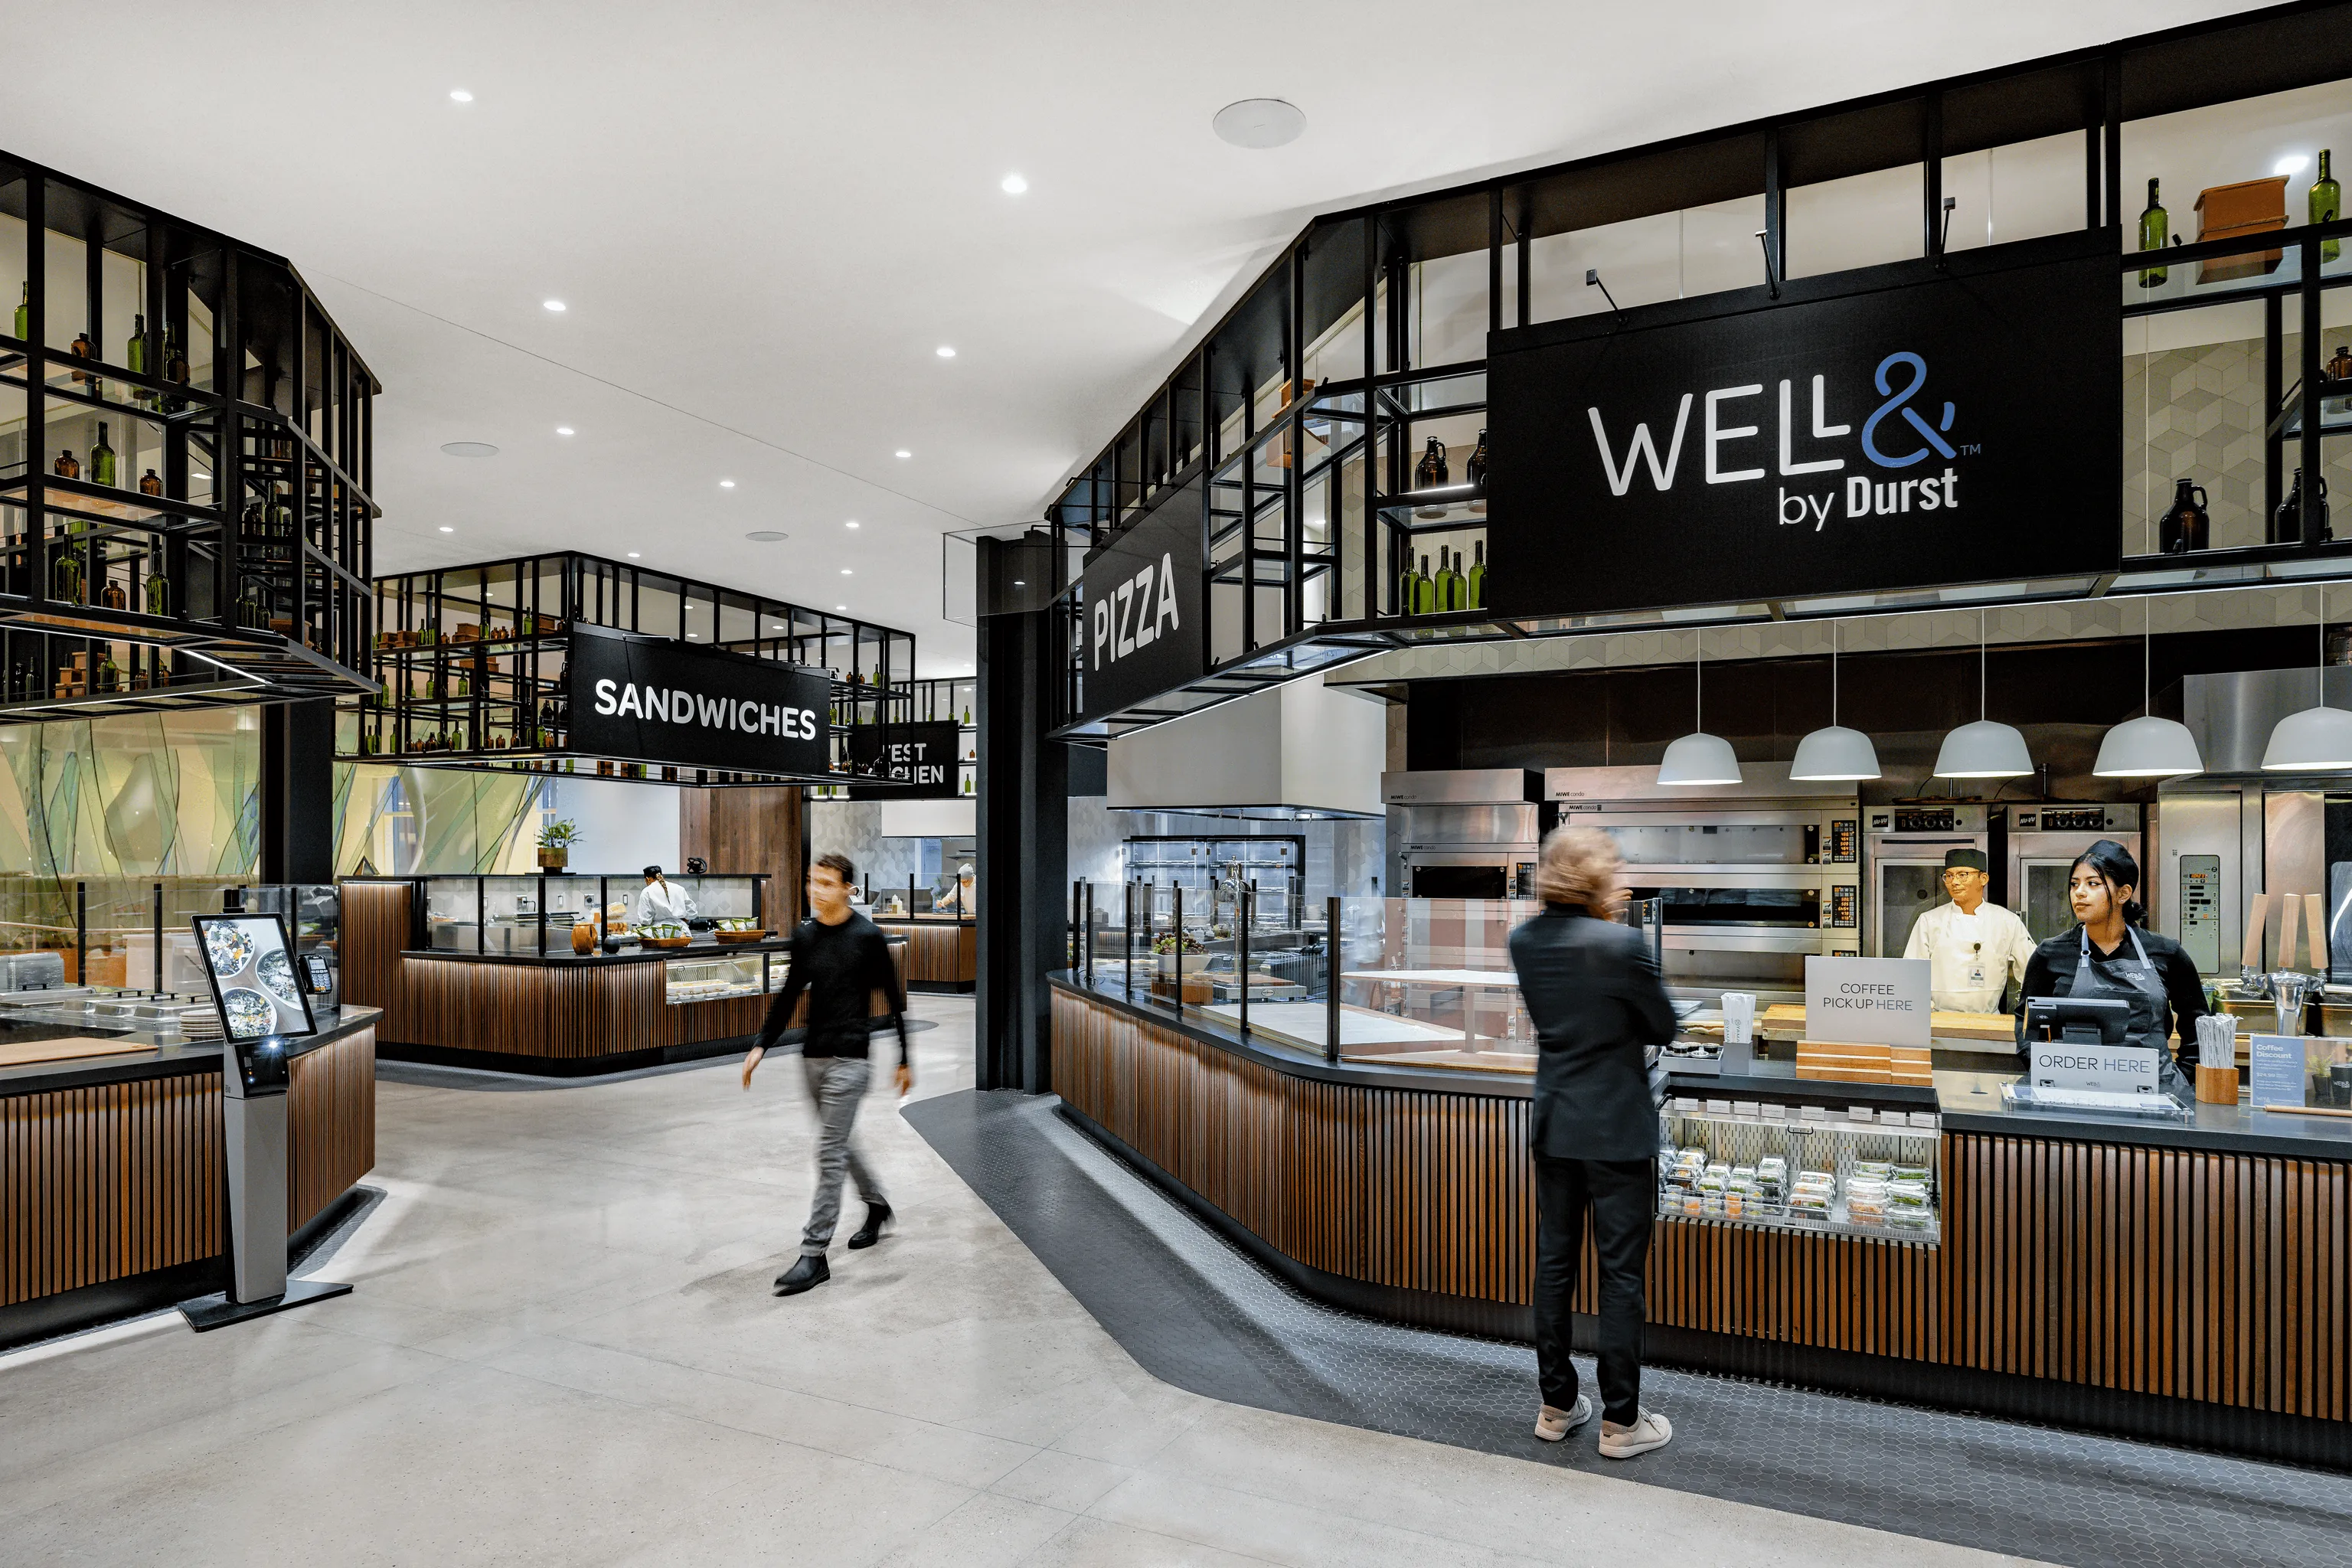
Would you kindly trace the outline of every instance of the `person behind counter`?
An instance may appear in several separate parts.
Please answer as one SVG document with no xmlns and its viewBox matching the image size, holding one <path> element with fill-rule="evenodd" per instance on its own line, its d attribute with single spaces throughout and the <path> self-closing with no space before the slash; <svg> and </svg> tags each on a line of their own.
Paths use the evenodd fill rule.
<svg viewBox="0 0 2352 1568">
<path fill-rule="evenodd" d="M 656 864 L 644 868 L 646 882 L 638 896 L 635 914 L 635 924 L 641 929 L 648 924 L 665 921 L 686 921 L 698 917 L 693 900 L 684 889 L 667 882 L 662 868 Z"/>
<path fill-rule="evenodd" d="M 2027 964 L 2018 1012 L 2021 1056 L 2025 998 L 2065 996 L 2122 1000 L 2131 1007 L 2126 1044 L 2156 1047 L 2162 1066 L 2161 1089 L 2182 1099 L 2190 1093 L 2185 1070 L 2197 1062 L 2196 1021 L 2208 1011 L 2201 979 L 2178 942 L 2144 929 L 2146 912 L 2135 897 L 2140 872 L 2130 852 L 2111 839 L 2093 844 L 2069 868 L 2069 894 L 2078 928 L 2041 943 Z M 2177 1026 L 2180 1043 L 2178 1067 L 2167 1041 Z"/>
<path fill-rule="evenodd" d="M 2021 980 L 2035 945 L 2023 922 L 2011 910 L 1988 901 L 1988 860 L 1982 850 L 1962 847 L 1946 852 L 1942 881 L 1950 901 L 1922 912 L 1911 927 L 1903 957 L 1930 960 L 1931 1006 L 1937 1010 L 1998 1015 L 2010 980 Z"/>
<path fill-rule="evenodd" d="M 1657 1108 L 1652 1096 L 1644 1047 L 1672 1040 L 1677 1021 L 1640 934 L 1611 919 L 1625 897 L 1615 843 L 1596 828 L 1556 829 L 1541 846 L 1536 879 L 1544 911 L 1510 932 L 1509 953 L 1538 1043 L 1531 1123 L 1538 1222 L 1533 1308 L 1541 1402 L 1536 1436 L 1557 1443 L 1591 1417 L 1570 1356 L 1571 1309 L 1589 1206 L 1600 1274 L 1599 1384 L 1604 1405 L 1600 1453 L 1622 1459 L 1664 1446 L 1673 1435 L 1667 1417 L 1640 1407 L 1640 1351 L 1644 1315 L 1643 1275 L 1656 1200 Z"/>
</svg>

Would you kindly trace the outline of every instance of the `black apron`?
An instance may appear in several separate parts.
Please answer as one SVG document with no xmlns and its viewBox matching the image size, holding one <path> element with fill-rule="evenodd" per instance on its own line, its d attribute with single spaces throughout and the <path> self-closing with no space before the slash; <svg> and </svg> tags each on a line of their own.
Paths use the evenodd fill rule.
<svg viewBox="0 0 2352 1568">
<path fill-rule="evenodd" d="M 2068 988 L 2069 996 L 2125 1001 L 2131 1008 L 2124 1045 L 2156 1048 L 2160 1065 L 2159 1088 L 2179 1099 L 2189 1096 L 2189 1085 L 2172 1058 L 2166 1024 L 2169 1001 L 2157 968 L 2148 958 L 2135 928 L 2125 928 L 2136 957 L 2095 958 L 2086 927 L 2079 927 L 2081 945 L 2077 970 Z"/>
</svg>

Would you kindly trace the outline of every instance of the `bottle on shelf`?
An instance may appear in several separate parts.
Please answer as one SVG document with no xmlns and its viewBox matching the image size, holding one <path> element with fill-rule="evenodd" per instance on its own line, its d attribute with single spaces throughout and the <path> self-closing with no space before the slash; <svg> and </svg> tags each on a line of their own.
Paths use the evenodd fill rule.
<svg viewBox="0 0 2352 1568">
<path fill-rule="evenodd" d="M 109 425 L 101 420 L 97 426 L 98 432 L 96 444 L 90 448 L 89 458 L 90 481 L 96 484 L 110 487 L 116 484 L 116 454 L 110 443 Z"/>
<path fill-rule="evenodd" d="M 167 326 L 164 337 L 162 369 L 164 381 L 184 386 L 190 379 L 189 364 L 179 344 L 176 332 Z M 163 405 L 166 412 L 180 412 L 186 407 L 185 398 L 165 397 Z"/>
<path fill-rule="evenodd" d="M 2138 219 L 2138 248 L 2143 251 L 2164 249 L 2168 244 L 2168 216 L 2159 199 L 2159 180 L 2152 176 L 2148 182 L 2148 200 Z M 2164 285 L 2168 277 L 2168 268 L 2155 268 L 2141 270 L 2138 276 L 2138 285 L 2143 289 L 2153 289 Z"/>
<path fill-rule="evenodd" d="M 23 291 L 14 315 L 13 334 L 17 340 L 29 342 L 31 336 L 30 326 L 31 309 L 29 296 L 29 280 L 23 284 Z"/>
<path fill-rule="evenodd" d="M 1484 560 L 1484 539 L 1474 542 L 1475 559 L 1465 579 L 1467 602 L 1466 607 L 1474 610 L 1485 608 L 1484 590 L 1487 568 Z"/>
<path fill-rule="evenodd" d="M 1424 615 L 1433 613 L 1436 607 L 1434 582 L 1430 574 L 1427 555 L 1420 557 L 1420 563 L 1414 585 L 1413 615 Z"/>
<path fill-rule="evenodd" d="M 110 575 L 105 582 L 100 593 L 100 603 L 103 607 L 114 610 L 128 610 L 128 595 L 121 583 Z"/>
<path fill-rule="evenodd" d="M 139 482 L 139 490 L 142 495 L 151 497 L 161 497 L 163 493 L 163 482 L 152 468 L 149 468 Z"/>
<path fill-rule="evenodd" d="M 1401 616 L 1414 615 L 1419 576 L 1414 568 L 1412 555 L 1408 552 L 1399 581 L 1395 613 Z"/>
<path fill-rule="evenodd" d="M 70 448 L 63 448 L 53 463 L 53 473 L 58 477 L 78 480 L 81 475 L 81 465 Z"/>
<path fill-rule="evenodd" d="M 1439 612 L 1449 612 L 1462 607 L 1458 598 L 1462 586 L 1461 575 L 1451 563 L 1447 547 L 1441 545 L 1438 570 L 1433 583 L 1433 607 Z"/>
<path fill-rule="evenodd" d="M 144 586 L 144 604 L 147 614 L 160 618 L 170 616 L 170 584 L 164 571 L 162 545 L 159 539 L 151 545 L 147 564 L 147 575 Z"/>
<path fill-rule="evenodd" d="M 52 574 L 55 598 L 65 603 L 79 604 L 82 598 L 82 569 L 76 548 L 64 525 L 60 523 L 53 539 L 54 563 Z"/>
<path fill-rule="evenodd" d="M 2341 216 L 2340 186 L 2332 174 L 2331 150 L 2322 149 L 2318 155 L 2317 175 L 2308 192 L 2307 204 L 2308 222 L 2314 225 L 2333 222 Z M 2321 242 L 2322 265 L 2340 258 L 2342 245 L 2341 238 L 2327 238 Z"/>
<path fill-rule="evenodd" d="M 1416 490 L 1426 490 L 1444 487 L 1448 483 L 1450 475 L 1444 444 L 1438 437 L 1427 437 L 1424 452 L 1414 471 L 1413 486 Z M 1418 509 L 1418 515 L 1425 519 L 1443 517 L 1445 510 L 1443 504 L 1427 504 Z"/>
<path fill-rule="evenodd" d="M 124 363 L 126 369 L 143 374 L 148 372 L 146 327 L 144 314 L 135 314 L 133 330 L 126 342 Z M 145 394 L 141 394 L 141 401 L 144 400 Z"/>
<path fill-rule="evenodd" d="M 2282 501 L 2274 515 L 2269 543 L 2304 542 L 2305 473 L 2299 467 L 2294 472 L 2290 492 Z M 2315 509 L 2317 514 L 2315 538 L 2322 542 L 2332 539 L 2326 482 L 2324 475 L 2315 478 Z"/>
<path fill-rule="evenodd" d="M 1486 510 L 1485 492 L 1487 476 L 1487 430 L 1482 426 L 1473 452 L 1465 464 L 1465 478 L 1477 492 L 1469 508 L 1474 514 L 1483 514 Z"/>
<path fill-rule="evenodd" d="M 111 644 L 107 646 L 96 676 L 96 689 L 102 692 L 113 692 L 121 689 L 121 671 L 114 658 Z M 110 587 L 115 594 L 121 592 L 110 584 Z"/>
<path fill-rule="evenodd" d="M 78 334 L 69 346 L 69 354 L 78 359 L 94 359 L 94 347 L 86 330 Z M 76 370 L 71 373 L 71 380 L 76 383 L 89 383 L 94 379 L 88 372 Z"/>
</svg>

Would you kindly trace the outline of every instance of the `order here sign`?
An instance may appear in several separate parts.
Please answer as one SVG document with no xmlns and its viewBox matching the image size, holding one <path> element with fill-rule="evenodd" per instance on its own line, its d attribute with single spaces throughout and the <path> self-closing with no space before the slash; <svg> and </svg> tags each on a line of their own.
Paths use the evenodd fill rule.
<svg viewBox="0 0 2352 1568">
<path fill-rule="evenodd" d="M 1806 958 L 1806 1037 L 1815 1041 L 1924 1047 L 1930 1046 L 1930 962 L 1923 959 L 1837 958 L 1813 956 Z"/>
</svg>

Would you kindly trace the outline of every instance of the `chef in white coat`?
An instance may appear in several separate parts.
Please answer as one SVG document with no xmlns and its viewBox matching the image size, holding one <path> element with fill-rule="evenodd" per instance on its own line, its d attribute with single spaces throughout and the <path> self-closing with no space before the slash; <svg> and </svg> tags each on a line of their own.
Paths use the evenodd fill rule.
<svg viewBox="0 0 2352 1568">
<path fill-rule="evenodd" d="M 1989 878 L 1986 854 L 1972 847 L 1947 851 L 1942 883 L 1951 901 L 1924 911 L 1910 929 L 1904 957 L 1930 961 L 1931 1006 L 1937 1010 L 1979 1013 L 2000 1013 L 2006 986 L 2013 977 L 2021 985 L 2027 962 L 2037 946 L 2017 914 L 1987 900 Z"/>
<path fill-rule="evenodd" d="M 667 882 L 661 866 L 645 867 L 646 884 L 638 896 L 635 912 L 635 925 L 639 928 L 664 921 L 686 921 L 698 916 L 693 900 L 684 889 Z"/>
</svg>

